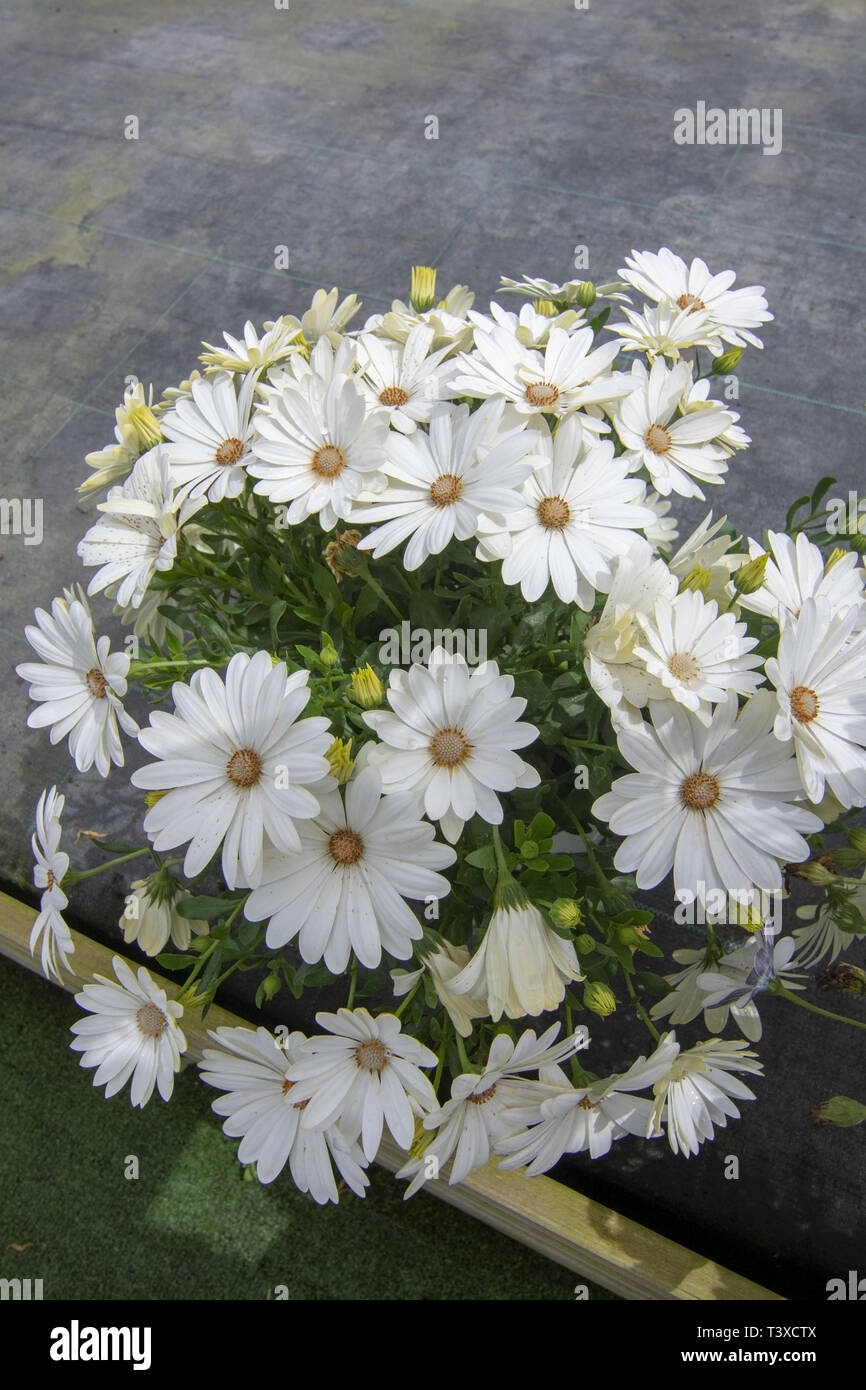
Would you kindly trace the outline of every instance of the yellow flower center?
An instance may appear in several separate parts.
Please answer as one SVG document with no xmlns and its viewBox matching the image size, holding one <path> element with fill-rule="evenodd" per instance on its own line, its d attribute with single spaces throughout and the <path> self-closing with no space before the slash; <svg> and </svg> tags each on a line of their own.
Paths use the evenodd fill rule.
<svg viewBox="0 0 866 1390">
<path fill-rule="evenodd" d="M 670 672 L 677 680 L 686 683 L 696 680 L 701 674 L 700 664 L 692 653 L 685 653 L 675 652 L 669 657 L 668 668 Z"/>
<path fill-rule="evenodd" d="M 328 844 L 329 853 L 335 862 L 340 865 L 351 865 L 357 862 L 362 856 L 364 848 L 362 838 L 350 829 L 342 829 L 335 832 L 330 836 Z"/>
<path fill-rule="evenodd" d="M 430 498 L 435 506 L 442 508 L 452 505 L 459 499 L 463 491 L 463 480 L 455 474 L 443 474 L 436 478 L 430 487 Z"/>
<path fill-rule="evenodd" d="M 802 724 L 810 723 L 818 716 L 820 708 L 819 699 L 817 693 L 809 687 L 799 685 L 790 692 L 790 701 L 791 711 L 797 721 Z"/>
<path fill-rule="evenodd" d="M 244 748 L 234 752 L 229 759 L 226 766 L 226 772 L 229 779 L 240 789 L 247 789 L 257 784 L 260 779 L 262 771 L 262 759 L 256 751 L 250 748 Z"/>
<path fill-rule="evenodd" d="M 380 393 L 378 399 L 383 405 L 391 407 L 399 407 L 405 405 L 409 399 L 409 395 L 402 387 L 394 385 L 384 388 Z"/>
<path fill-rule="evenodd" d="M 688 809 L 702 812 L 712 808 L 721 797 L 721 785 L 716 777 L 704 771 L 700 771 L 685 778 L 681 786 L 680 793 L 682 802 Z"/>
<path fill-rule="evenodd" d="M 454 767 L 465 761 L 470 752 L 470 744 L 461 730 L 453 727 L 447 727 L 437 731 L 430 740 L 430 751 L 434 761 L 437 765 L 447 767 Z"/>
<path fill-rule="evenodd" d="M 337 445 L 328 444 L 320 447 L 313 456 L 311 463 L 312 471 L 322 478 L 331 479 L 339 475 L 346 466 L 347 461 L 343 452 Z"/>
<path fill-rule="evenodd" d="M 672 437 L 666 428 L 656 422 L 648 427 L 644 437 L 645 444 L 651 451 L 659 455 L 667 452 L 671 447 L 673 442 Z"/>
<path fill-rule="evenodd" d="M 215 452 L 215 461 L 222 466 L 229 466 L 237 463 L 244 453 L 244 443 L 236 437 L 230 437 L 223 441 Z"/>
<path fill-rule="evenodd" d="M 559 496 L 550 496 L 542 499 L 537 508 L 537 515 L 542 526 L 551 530 L 562 530 L 568 523 L 571 516 L 571 511 L 567 502 Z"/>
</svg>

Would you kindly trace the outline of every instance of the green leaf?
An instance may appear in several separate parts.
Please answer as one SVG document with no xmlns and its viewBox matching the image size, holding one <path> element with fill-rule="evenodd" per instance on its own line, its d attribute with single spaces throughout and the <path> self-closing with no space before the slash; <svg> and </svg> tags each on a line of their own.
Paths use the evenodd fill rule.
<svg viewBox="0 0 866 1390">
<path fill-rule="evenodd" d="M 464 862 L 474 867 L 484 869 L 495 866 L 495 854 L 492 845 L 487 845 L 466 855 Z"/>
<path fill-rule="evenodd" d="M 212 920 L 226 915 L 236 907 L 244 899 L 238 898 L 225 898 L 202 895 L 183 898 L 178 899 L 175 908 L 179 915 L 190 920 Z"/>
<path fill-rule="evenodd" d="M 162 953 L 156 956 L 157 963 L 162 967 L 171 971 L 181 970 L 188 967 L 192 962 L 189 956 L 177 953 Z"/>
</svg>

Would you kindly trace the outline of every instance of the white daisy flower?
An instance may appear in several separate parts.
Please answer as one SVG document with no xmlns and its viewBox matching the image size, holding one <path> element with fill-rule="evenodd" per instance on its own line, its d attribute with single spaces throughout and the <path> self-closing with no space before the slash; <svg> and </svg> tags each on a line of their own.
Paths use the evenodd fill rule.
<svg viewBox="0 0 866 1390">
<path fill-rule="evenodd" d="M 178 399 L 174 407 L 161 419 L 163 432 L 169 441 L 166 451 L 180 497 L 196 499 L 206 497 L 211 503 L 237 497 L 243 490 L 246 480 L 245 464 L 251 460 L 251 440 L 255 429 L 250 417 L 256 374 L 254 370 L 247 374 L 237 393 L 231 374 L 225 373 L 191 382 L 191 399 Z"/>
<path fill-rule="evenodd" d="M 396 1177 L 412 1179 L 404 1195 L 404 1201 L 418 1191 L 434 1168 L 437 1173 L 453 1157 L 448 1185 L 460 1183 L 469 1173 L 487 1162 L 495 1145 L 514 1130 L 515 1124 L 507 1112 L 532 1100 L 537 1084 L 521 1078 L 526 1071 L 550 1068 L 588 1044 L 585 1028 L 555 1044 L 561 1025 L 555 1024 L 537 1039 L 534 1030 L 526 1030 L 516 1042 L 503 1033 L 493 1039 L 483 1074 L 464 1073 L 453 1080 L 451 1098 L 444 1106 L 428 1115 L 423 1122 L 425 1129 L 439 1131 L 420 1156 L 412 1158 L 397 1171 Z"/>
<path fill-rule="evenodd" d="M 664 689 L 660 681 L 649 673 L 645 663 L 635 655 L 635 646 L 640 637 L 639 616 L 653 611 L 656 602 L 671 602 L 677 591 L 677 583 L 664 561 L 654 555 L 650 545 L 637 535 L 631 539 L 628 551 L 613 564 L 610 591 L 597 621 L 591 622 L 584 639 L 584 669 L 592 687 L 610 710 L 613 728 L 641 721 L 640 711 L 651 698 L 663 699 Z"/>
<path fill-rule="evenodd" d="M 746 555 L 729 553 L 736 538 L 723 529 L 727 520 L 726 515 L 713 522 L 710 511 L 669 560 L 669 568 L 681 585 L 696 579 L 700 581 L 696 586 L 706 599 L 712 599 L 725 605 L 730 597 L 729 585 L 732 575 L 746 560 Z"/>
<path fill-rule="evenodd" d="M 319 796 L 320 810 L 316 817 L 299 827 L 301 850 L 287 855 L 266 855 L 261 882 L 246 901 L 245 914 L 250 921 L 269 919 L 266 938 L 269 949 L 279 949 L 297 936 L 301 958 L 311 965 L 323 959 L 332 975 L 345 972 L 352 952 L 367 969 L 379 966 L 383 948 L 399 960 L 412 956 L 412 943 L 422 937 L 422 925 L 405 900 L 442 899 L 450 890 L 450 882 L 435 870 L 449 867 L 457 858 L 452 848 L 434 842 L 434 827 L 417 817 L 415 798 L 408 794 L 383 797 L 379 770 L 368 765 L 345 786 L 345 807 L 339 789 Z"/>
<path fill-rule="evenodd" d="M 436 949 L 424 958 L 421 968 L 413 971 L 394 969 L 390 973 L 393 984 L 395 997 L 401 997 L 409 992 L 424 975 L 425 969 L 429 972 L 436 994 L 449 1016 L 457 1032 L 465 1039 L 471 1036 L 474 1021 L 488 1016 L 485 998 L 471 994 L 458 994 L 451 989 L 451 982 L 470 961 L 470 953 L 465 946 L 454 944 L 442 937 Z"/>
<path fill-rule="evenodd" d="M 511 903 L 507 898 L 495 907 L 481 943 L 468 965 L 450 982 L 452 992 L 471 994 L 486 999 L 489 1014 L 494 1023 L 504 1014 L 510 1019 L 534 1016 L 558 1008 L 565 997 L 567 982 L 583 980 L 574 946 L 551 928 L 537 908 L 520 892 Z"/>
<path fill-rule="evenodd" d="M 286 514 L 288 525 L 297 524 L 316 514 L 324 531 L 333 528 L 338 519 L 347 519 L 360 492 L 374 483 L 382 463 L 389 424 L 377 414 L 369 415 L 365 399 L 353 381 L 339 373 L 328 384 L 312 374 L 294 389 L 287 386 L 257 411 L 255 421 L 258 432 L 253 441 L 254 458 L 246 471 L 259 480 L 253 491 L 268 497 L 273 504 L 290 503 Z"/>
<path fill-rule="evenodd" d="M 610 791 L 594 802 L 593 814 L 610 824 L 612 832 L 626 836 L 613 861 L 622 872 L 634 872 L 639 888 L 656 887 L 672 869 L 677 896 L 687 891 L 705 901 L 709 893 L 738 894 L 744 901 L 754 888 L 770 891 L 782 889 L 781 863 L 801 862 L 811 853 L 803 835 L 821 829 L 821 819 L 793 801 L 802 794 L 794 758 L 773 735 L 774 702 L 768 690 L 760 690 L 737 712 L 737 698 L 733 694 L 716 706 L 709 727 L 673 701 L 650 702 L 652 723 L 617 731 L 620 753 L 637 772 L 616 780 Z"/>
<path fill-rule="evenodd" d="M 819 904 L 804 905 L 796 909 L 796 915 L 805 925 L 794 929 L 793 934 L 797 947 L 796 964 L 804 968 L 811 968 L 826 959 L 828 965 L 835 961 L 841 952 L 851 947 L 856 935 L 845 929 L 838 917 L 838 903 L 832 898 L 826 898 Z M 861 884 L 845 895 L 844 902 L 866 917 L 866 870 Z"/>
<path fill-rule="evenodd" d="M 667 1073 L 679 1050 L 674 1034 L 666 1034 L 649 1058 L 642 1056 L 624 1073 L 603 1078 L 585 1087 L 574 1087 L 562 1070 L 554 1069 L 544 1077 L 529 1105 L 514 1107 L 505 1118 L 520 1129 L 496 1142 L 496 1153 L 507 1155 L 499 1166 L 507 1171 L 523 1166 L 530 1178 L 549 1171 L 565 1153 L 588 1152 L 593 1159 L 606 1155 L 615 1141 L 629 1134 L 645 1137 L 653 1103 L 632 1093 L 650 1086 Z"/>
<path fill-rule="evenodd" d="M 139 381 L 126 387 L 122 404 L 116 409 L 115 444 L 86 455 L 85 462 L 94 472 L 78 489 L 79 493 L 87 494 L 116 483 L 127 477 L 140 455 L 155 446 L 162 438 L 161 426 L 153 407 L 153 386 L 145 393 L 145 388 Z"/>
<path fill-rule="evenodd" d="M 856 554 L 850 552 L 840 556 L 831 564 L 826 563 L 822 552 L 802 531 L 794 539 L 784 533 L 768 532 L 771 556 L 767 564 L 763 586 L 755 592 L 740 595 L 738 601 L 742 607 L 771 618 L 783 627 L 793 618 L 798 617 L 807 597 L 826 599 L 834 616 L 856 606 L 859 614 L 857 628 L 866 625 L 866 605 L 863 594 L 866 577 Z M 756 559 L 766 553 L 756 540 L 749 540 L 750 559 Z"/>
<path fill-rule="evenodd" d="M 548 461 L 539 464 L 523 486 L 523 505 L 505 518 L 504 530 L 488 517 L 478 526 L 482 537 L 478 550 L 479 558 L 487 558 L 501 539 L 506 545 L 501 577 L 506 584 L 520 584 L 524 599 L 535 603 L 552 583 L 557 596 L 565 603 L 576 603 L 587 612 L 592 608 L 597 590 L 607 592 L 612 581 L 611 562 L 629 549 L 635 530 L 656 520 L 654 512 L 642 504 L 645 488 L 641 480 L 629 478 L 627 465 L 614 457 L 613 445 L 606 441 L 582 448 L 582 429 L 577 416 L 561 421 L 552 439 L 540 437 Z"/>
<path fill-rule="evenodd" d="M 657 357 L 648 373 L 642 362 L 634 362 L 631 376 L 632 390 L 616 408 L 614 422 L 616 431 L 626 451 L 624 456 L 633 472 L 643 466 L 649 472 L 653 485 L 660 494 L 667 496 L 673 491 L 682 496 L 703 499 L 704 495 L 697 483 L 718 484 L 727 469 L 727 451 L 718 444 L 718 437 L 733 424 L 733 416 L 717 403 L 676 418 L 682 396 L 690 381 L 691 365 L 683 361 L 668 369 L 662 358 Z"/>
<path fill-rule="evenodd" d="M 673 303 L 681 310 L 704 315 L 715 335 L 710 341 L 711 348 L 718 356 L 724 343 L 737 347 L 752 345 L 762 349 L 762 341 L 751 331 L 772 320 L 774 316 L 768 312 L 763 286 L 750 286 L 731 290 L 737 274 L 730 270 L 713 275 L 703 261 L 696 258 L 689 266 L 666 247 L 657 253 L 633 251 L 626 259 L 626 267 L 618 272 L 622 279 L 653 301 Z"/>
<path fill-rule="evenodd" d="M 301 1127 L 315 1129 L 337 1125 L 350 1144 L 361 1137 L 361 1146 L 368 1163 L 376 1157 L 385 1123 L 398 1146 L 408 1149 L 413 1140 L 415 1117 L 428 1112 L 437 1104 L 433 1088 L 419 1068 L 435 1066 L 436 1054 L 401 1031 L 400 1019 L 389 1013 L 373 1018 L 365 1008 L 341 1009 L 337 1014 L 317 1013 L 316 1021 L 328 1034 L 310 1037 L 288 1070 L 287 1078 L 296 1084 L 295 1102 L 308 1102 L 302 1113 Z"/>
<path fill-rule="evenodd" d="M 25 636 L 42 661 L 18 664 L 15 672 L 30 685 L 30 698 L 43 703 L 28 716 L 28 727 L 51 727 L 50 740 L 53 745 L 68 735 L 68 749 L 79 771 L 88 771 L 93 765 L 104 778 L 113 764 L 123 766 L 124 756 L 117 725 L 130 736 L 138 734 L 138 725 L 125 711 L 120 699 L 126 694 L 129 659 L 127 653 L 110 653 L 110 640 L 107 636 L 96 638 L 89 606 L 81 593 L 76 598 L 71 590 L 64 590 L 64 596 L 53 600 L 50 614 L 42 609 L 35 610 L 36 626 L 25 627 Z"/>
<path fill-rule="evenodd" d="M 452 384 L 458 394 L 483 398 L 500 394 L 525 415 L 551 414 L 558 416 L 619 400 L 634 391 L 634 383 L 629 376 L 611 371 L 619 349 L 617 341 L 595 347 L 593 331 L 588 327 L 571 333 L 556 327 L 552 328 L 543 351 L 527 348 L 509 331 L 498 326 L 489 331 L 475 327 L 475 351 L 459 355 L 460 369 Z M 584 416 L 588 428 L 598 428 L 598 423 Z"/>
<path fill-rule="evenodd" d="M 321 288 L 316 290 L 310 306 L 301 317 L 301 329 L 305 342 L 309 345 L 314 345 L 323 338 L 328 338 L 333 345 L 337 345 L 347 329 L 348 324 L 361 307 L 357 295 L 351 294 L 340 301 L 338 288 L 334 287 L 328 292 Z M 269 330 L 273 325 L 266 322 L 264 327 Z"/>
<path fill-rule="evenodd" d="M 437 402 L 450 398 L 449 380 L 454 374 L 453 361 L 443 361 L 449 351 L 448 347 L 432 350 L 434 330 L 426 324 L 419 324 L 411 330 L 404 344 L 389 342 L 373 334 L 362 333 L 358 340 L 360 371 L 357 381 L 371 408 L 384 412 L 391 426 L 404 434 L 413 434 L 419 423 L 429 422 L 432 410 Z"/>
<path fill-rule="evenodd" d="M 171 1001 L 142 966 L 135 975 L 122 958 L 114 955 L 112 963 L 117 982 L 97 974 L 75 997 L 76 1003 L 90 1014 L 72 1025 L 71 1030 L 76 1036 L 70 1045 L 72 1051 L 82 1052 L 81 1067 L 97 1067 L 93 1080 L 94 1086 L 105 1086 L 106 1099 L 115 1096 L 131 1077 L 131 1104 L 142 1108 L 151 1097 L 155 1086 L 163 1100 L 168 1101 L 172 1094 L 175 1074 L 180 1070 L 180 1057 L 186 1050 L 186 1041 L 178 1023 L 184 1010 L 178 1002 Z"/>
<path fill-rule="evenodd" d="M 391 434 L 381 466 L 389 484 L 370 505 L 357 505 L 352 520 L 375 526 L 359 543 L 359 549 L 371 551 L 376 559 L 408 540 L 403 557 L 404 568 L 413 572 L 429 555 L 440 554 L 454 537 L 465 541 L 475 534 L 482 514 L 501 517 L 522 507 L 520 486 L 533 470 L 530 452 L 538 446 L 538 436 L 530 430 L 512 430 L 497 439 L 505 412 L 502 399 L 487 403 L 471 415 L 466 406 L 437 405 L 431 413 L 429 435 L 419 431 L 407 438 Z"/>
<path fill-rule="evenodd" d="M 312 1129 L 303 1128 L 300 1122 L 305 1103 L 291 1096 L 295 1084 L 286 1077 L 289 1067 L 301 1057 L 306 1039 L 301 1032 L 290 1033 L 282 1047 L 266 1028 L 221 1027 L 209 1033 L 219 1048 L 205 1048 L 200 1063 L 202 1081 L 225 1093 L 211 1104 L 215 1114 L 226 1117 L 222 1129 L 228 1137 L 241 1139 L 237 1155 L 242 1164 L 256 1164 L 256 1176 L 263 1185 L 273 1182 L 288 1162 L 293 1181 L 300 1191 L 309 1193 L 319 1205 L 339 1200 L 332 1163 L 351 1190 L 362 1198 L 370 1183 L 364 1171 L 366 1163 L 357 1144 L 349 1144 L 335 1126 Z"/>
<path fill-rule="evenodd" d="M 124 911 L 119 922 L 126 943 L 136 942 L 140 949 L 150 956 L 156 956 L 164 951 L 169 941 L 180 951 L 188 950 L 193 932 L 197 935 L 206 935 L 209 929 L 206 922 L 190 920 L 181 916 L 177 909 L 178 902 L 189 895 L 188 890 L 181 886 L 167 869 L 162 868 L 147 877 L 132 881 L 126 898 Z"/>
<path fill-rule="evenodd" d="M 306 670 L 287 675 L 285 662 L 273 664 L 267 651 L 251 656 L 238 652 L 230 660 L 224 681 L 209 667 L 195 672 L 189 685 L 178 682 L 172 687 L 176 713 L 153 712 L 150 726 L 138 735 L 142 746 L 160 760 L 138 769 L 130 779 L 137 788 L 166 791 L 148 813 L 143 826 L 159 852 L 189 842 L 183 873 L 190 879 L 201 873 L 222 844 L 222 871 L 229 888 L 255 885 L 260 879 L 266 842 L 284 854 L 302 849 L 295 821 L 311 819 L 319 813 L 319 799 L 307 788 L 329 775 L 325 754 L 331 742 L 328 718 L 298 718 L 310 699 Z"/>
<path fill-rule="evenodd" d="M 781 632 L 777 657 L 766 662 L 767 675 L 777 689 L 779 710 L 774 727 L 776 739 L 793 743 L 802 784 L 811 802 L 819 804 L 827 786 L 845 809 L 866 803 L 866 631 L 858 631 L 860 616 L 857 605 L 835 614 L 826 597 L 805 599 L 798 618 L 790 619 Z"/>
<path fill-rule="evenodd" d="M 804 989 L 802 973 L 789 969 L 796 947 L 796 940 L 791 936 L 781 938 L 774 943 L 771 937 L 759 932 L 743 946 L 722 956 L 718 963 L 698 975 L 697 984 L 704 993 L 704 1020 L 710 1032 L 721 1033 L 726 1025 L 729 1012 L 746 1038 L 752 1042 L 760 1041 L 762 1026 L 755 999 L 775 979 L 781 979 L 788 990 L 799 991 Z"/>
<path fill-rule="evenodd" d="M 500 281 L 503 293 L 516 293 L 532 299 L 548 299 L 555 303 L 576 303 L 581 289 L 587 282 L 576 279 L 560 283 L 550 281 L 546 279 L 524 276 L 519 281 L 509 277 L 501 276 Z M 608 298 L 615 301 L 628 298 L 619 292 L 627 288 L 624 283 L 617 281 L 609 284 L 593 286 L 597 298 Z"/>
<path fill-rule="evenodd" d="M 715 409 L 719 403 L 710 399 L 709 395 L 711 384 L 709 377 L 688 380 L 680 402 L 680 408 L 684 416 L 707 409 Z M 740 416 L 728 402 L 724 408 L 732 421 L 714 442 L 729 456 L 748 447 L 752 439 L 738 423 Z"/>
<path fill-rule="evenodd" d="M 654 1084 L 655 1101 L 646 1136 L 655 1137 L 661 1134 L 666 1123 L 669 1144 L 674 1154 L 697 1155 L 702 1141 L 714 1139 L 715 1127 L 726 1128 L 728 1118 L 739 1119 L 740 1113 L 734 1101 L 753 1100 L 755 1095 L 733 1072 L 762 1075 L 762 1065 L 745 1041 L 728 1042 L 719 1038 L 700 1043 L 676 1056 L 667 1075 Z"/>
<path fill-rule="evenodd" d="M 470 311 L 469 318 L 473 325 L 488 333 L 498 326 L 512 335 L 525 347 L 542 348 L 546 345 L 552 328 L 556 327 L 568 332 L 587 325 L 582 309 L 570 309 L 550 317 L 528 304 L 523 305 L 518 314 L 505 310 L 497 303 L 491 302 L 489 315 Z"/>
<path fill-rule="evenodd" d="M 75 950 L 69 928 L 62 915 L 69 901 L 60 884 L 69 868 L 69 856 L 60 850 L 61 820 L 66 798 L 58 793 L 55 785 L 41 793 L 36 810 L 36 829 L 31 841 L 35 862 L 33 877 L 35 887 L 41 891 L 40 910 L 33 925 L 29 941 L 30 953 L 34 956 L 41 937 L 41 962 L 43 975 L 62 984 L 62 968 L 71 969 L 67 961 Z"/>
<path fill-rule="evenodd" d="M 393 300 L 390 312 L 371 316 L 365 324 L 364 332 L 374 332 L 378 336 L 398 342 L 405 342 L 414 327 L 421 323 L 433 329 L 432 351 L 442 348 L 453 354 L 471 345 L 474 330 L 467 317 L 476 296 L 465 285 L 455 285 L 439 303 L 430 309 L 420 312 L 400 300 Z"/>
<path fill-rule="evenodd" d="M 513 750 L 529 745 L 539 734 L 532 724 L 519 722 L 527 701 L 513 696 L 514 678 L 500 674 L 497 662 L 485 662 L 470 672 L 464 657 L 434 648 L 426 668 L 416 663 L 407 671 L 391 670 L 387 698 L 392 711 L 367 711 L 362 717 L 382 742 L 370 750 L 370 760 L 381 770 L 384 792 L 411 791 L 423 799 L 424 813 L 439 823 L 450 844 L 457 841 L 467 820 L 477 813 L 490 824 L 502 824 L 503 811 L 496 793 L 539 785 L 539 774 Z"/>
<path fill-rule="evenodd" d="M 260 336 L 250 320 L 245 323 L 242 338 L 238 339 L 224 332 L 225 347 L 204 342 L 205 353 L 199 358 L 207 366 L 235 373 L 257 372 L 271 367 L 300 352 L 302 346 L 299 339 L 302 324 L 295 316 L 287 315 L 271 323 Z"/>
<path fill-rule="evenodd" d="M 730 690 L 746 696 L 753 694 L 764 677 L 753 669 L 761 665 L 761 657 L 749 655 L 759 639 L 747 636 L 746 623 L 738 623 L 732 613 L 720 613 L 716 601 L 705 602 L 700 592 L 686 590 L 672 599 L 657 600 L 651 614 L 642 613 L 636 617 L 641 636 L 634 646 L 634 655 L 645 662 L 648 672 L 661 683 L 667 695 L 685 706 L 704 724 L 710 724 L 713 704 L 725 699 Z"/>
<path fill-rule="evenodd" d="M 649 491 L 644 499 L 644 505 L 650 508 L 655 514 L 655 521 L 643 527 L 643 532 L 649 542 L 655 547 L 669 551 L 678 538 L 679 530 L 676 517 L 671 515 L 673 504 L 671 500 L 663 498 L 653 489 Z"/>
<path fill-rule="evenodd" d="M 650 360 L 659 355 L 678 361 L 682 352 L 696 346 L 707 346 L 714 338 L 706 312 L 679 308 L 676 304 L 664 302 L 657 305 L 645 306 L 643 312 L 639 313 L 624 306 L 621 310 L 627 321 L 604 325 L 606 329 L 619 335 L 623 350 L 644 352 Z"/>
<path fill-rule="evenodd" d="M 204 505 L 204 500 L 186 502 L 177 488 L 168 460 L 167 446 L 157 446 L 137 462 L 128 480 L 120 487 L 111 489 L 106 500 L 97 507 L 105 515 L 90 528 L 78 545 L 77 552 L 86 566 L 100 566 L 88 585 L 88 595 L 109 589 L 121 607 L 139 607 L 155 573 L 171 569 L 176 558 L 179 533 L 186 521 Z"/>
</svg>

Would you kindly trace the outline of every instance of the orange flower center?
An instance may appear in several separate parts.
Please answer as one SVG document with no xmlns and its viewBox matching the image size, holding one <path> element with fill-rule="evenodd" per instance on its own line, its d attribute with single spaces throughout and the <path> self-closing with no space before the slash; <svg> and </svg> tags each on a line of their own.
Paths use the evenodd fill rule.
<svg viewBox="0 0 866 1390">
<path fill-rule="evenodd" d="M 135 1016 L 138 1029 L 145 1037 L 158 1038 L 165 1030 L 168 1025 L 168 1020 L 161 1010 L 155 1005 L 150 1002 L 141 1006 L 137 1011 Z"/>
<path fill-rule="evenodd" d="M 717 778 L 711 774 L 702 771 L 690 775 L 683 781 L 680 791 L 681 800 L 688 809 L 702 812 L 712 808 L 721 797 L 721 786 Z"/>
<path fill-rule="evenodd" d="M 647 429 L 644 439 L 646 446 L 653 452 L 659 455 L 665 453 L 671 448 L 673 440 L 667 429 L 658 423 L 654 423 Z"/>
<path fill-rule="evenodd" d="M 363 853 L 363 841 L 354 831 L 347 829 L 342 829 L 333 833 L 329 838 L 328 847 L 331 856 L 338 865 L 350 865 L 356 863 L 361 857 Z"/>
<path fill-rule="evenodd" d="M 560 394 L 558 387 L 551 383 L 541 381 L 528 384 L 524 391 L 525 398 L 531 405 L 543 408 L 552 407 L 558 401 Z"/>
<path fill-rule="evenodd" d="M 380 1041 L 373 1039 L 361 1043 L 355 1048 L 354 1052 L 357 1068 L 366 1070 L 371 1073 L 381 1073 L 387 1064 L 389 1055 L 388 1051 Z"/>
<path fill-rule="evenodd" d="M 97 699 L 102 699 L 106 698 L 107 682 L 102 672 L 97 668 L 91 668 L 85 675 L 84 679 L 86 687 L 90 695 Z"/>
<path fill-rule="evenodd" d="M 401 387 L 396 385 L 385 387 L 380 393 L 378 399 L 384 405 L 390 407 L 399 407 L 405 405 L 409 399 L 408 393 Z"/>
<path fill-rule="evenodd" d="M 820 708 L 819 699 L 817 693 L 809 687 L 799 685 L 790 692 L 790 704 L 792 713 L 797 721 L 802 724 L 810 723 L 818 716 Z"/>
<path fill-rule="evenodd" d="M 562 530 L 568 523 L 571 516 L 571 511 L 567 502 L 559 496 L 546 497 L 538 504 L 537 514 L 542 527 L 553 530 Z"/>
<path fill-rule="evenodd" d="M 221 443 L 215 454 L 215 461 L 222 466 L 229 466 L 237 463 L 244 453 L 244 443 L 236 437 L 230 437 Z"/>
<path fill-rule="evenodd" d="M 690 293 L 683 293 L 676 301 L 678 307 L 682 310 L 688 310 L 689 313 L 695 313 L 706 308 L 703 301 L 698 297 Z"/>
<path fill-rule="evenodd" d="M 434 761 L 438 766 L 453 767 L 463 762 L 470 753 L 470 744 L 461 730 L 453 727 L 447 727 L 437 731 L 430 740 L 430 751 Z"/>
<path fill-rule="evenodd" d="M 322 478 L 329 479 L 337 477 L 346 466 L 347 461 L 343 452 L 337 445 L 328 444 L 320 447 L 313 456 L 311 464 L 312 471 Z"/>
<path fill-rule="evenodd" d="M 226 772 L 229 779 L 240 789 L 247 789 L 257 784 L 260 779 L 262 771 L 262 760 L 260 756 L 255 750 L 246 748 L 234 751 L 226 764 Z"/>
<path fill-rule="evenodd" d="M 463 491 L 463 480 L 455 474 L 444 474 L 436 478 L 430 487 L 430 498 L 435 506 L 442 508 L 452 505 L 459 499 Z"/>
</svg>

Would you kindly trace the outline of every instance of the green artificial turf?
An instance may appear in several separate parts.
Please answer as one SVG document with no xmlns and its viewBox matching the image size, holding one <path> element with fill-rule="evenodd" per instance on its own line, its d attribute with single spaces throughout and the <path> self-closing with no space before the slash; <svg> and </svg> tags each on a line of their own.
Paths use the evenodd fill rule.
<svg viewBox="0 0 866 1390">
<path fill-rule="evenodd" d="M 0 1056 L 0 1209 L 3 1213 L 0 1277 L 42 1278 L 45 1299 L 269 1299 L 284 1285 L 290 1299 L 572 1300 L 578 1277 L 423 1193 L 404 1203 L 404 1185 L 382 1170 L 370 1168 L 371 1186 L 363 1202 L 346 1193 L 338 1206 L 320 1208 L 294 1188 L 287 1171 L 269 1187 L 245 1180 L 235 1156 L 236 1142 L 226 1138 L 210 1109 L 211 1093 L 192 1066 L 179 1076 L 169 1106 L 155 1096 L 143 1110 L 132 1110 L 126 1092 L 107 1102 L 69 1049 L 69 1025 L 80 1014 L 71 996 L 0 957 L 0 988 L 3 998 Z M 138 1179 L 123 1176 L 132 1154 L 138 1158 Z M 609 1298 L 604 1291 L 590 1287 L 590 1297 Z"/>
</svg>

